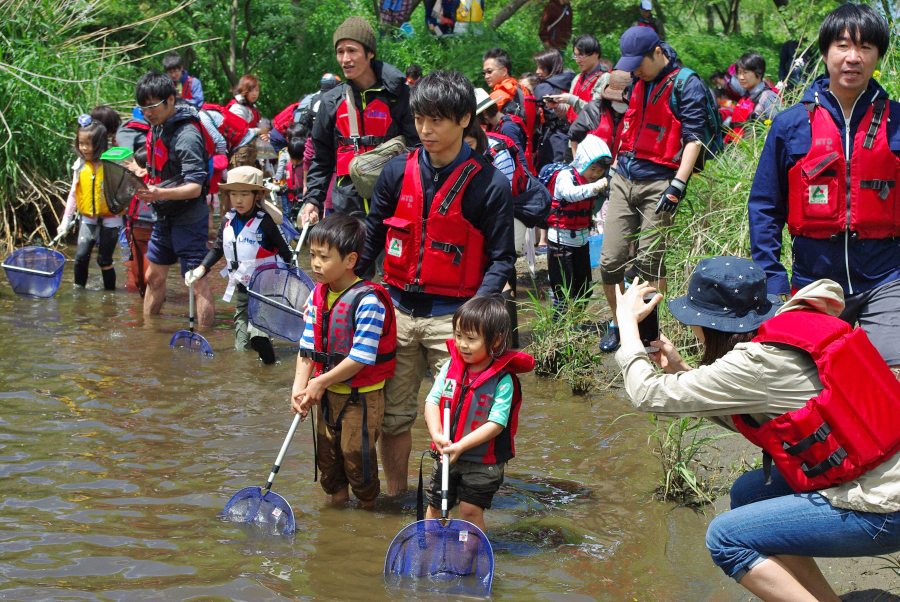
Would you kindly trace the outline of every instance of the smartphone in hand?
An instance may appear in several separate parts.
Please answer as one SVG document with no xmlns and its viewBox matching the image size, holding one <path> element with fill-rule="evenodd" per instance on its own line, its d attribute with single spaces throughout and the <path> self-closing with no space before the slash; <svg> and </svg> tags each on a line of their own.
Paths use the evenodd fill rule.
<svg viewBox="0 0 900 602">
<path fill-rule="evenodd" d="M 639 335 L 642 343 L 645 347 L 645 349 L 649 348 L 651 343 L 659 338 L 659 324 L 658 313 L 659 303 L 653 309 L 650 314 L 645 317 L 638 325 Z M 652 300 L 656 293 L 652 293 L 644 297 L 644 302 L 648 303 Z"/>
</svg>

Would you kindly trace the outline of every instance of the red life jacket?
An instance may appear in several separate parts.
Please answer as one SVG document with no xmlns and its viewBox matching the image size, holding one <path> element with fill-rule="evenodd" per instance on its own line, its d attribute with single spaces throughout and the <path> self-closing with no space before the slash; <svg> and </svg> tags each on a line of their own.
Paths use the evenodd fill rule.
<svg viewBox="0 0 900 602">
<path fill-rule="evenodd" d="M 181 85 L 181 94 L 182 98 L 186 101 L 192 100 L 192 84 L 193 78 L 189 76 Z"/>
<path fill-rule="evenodd" d="M 387 140 L 389 130 L 393 122 L 388 102 L 377 93 L 366 103 L 366 92 L 361 93 L 364 109 L 360 115 L 359 105 L 354 97 L 359 137 L 355 139 L 351 137 L 348 104 L 346 98 L 346 88 L 344 88 L 341 101 L 336 110 L 335 133 L 337 142 L 336 147 L 336 173 L 338 177 L 348 175 L 350 161 L 359 154 L 372 150 Z"/>
<path fill-rule="evenodd" d="M 759 425 L 747 415 L 732 415 L 735 425 L 742 434 L 769 454 L 784 478 L 795 491 L 800 492 L 822 489 L 855 479 L 900 451 L 900 384 L 861 328 L 854 329 L 844 321 L 816 311 L 797 310 L 783 313 L 764 322 L 753 342 L 786 344 L 809 352 L 817 366 L 824 389 L 803 407 Z"/>
<path fill-rule="evenodd" d="M 289 160 L 286 166 L 285 173 L 285 180 L 287 191 L 287 195 L 289 202 L 296 202 L 301 199 L 303 190 L 303 173 L 302 166 L 295 167 Z"/>
<path fill-rule="evenodd" d="M 513 197 L 519 196 L 527 189 L 528 183 L 528 179 L 524 168 L 519 159 L 519 149 L 515 142 L 510 138 L 504 135 L 493 132 L 486 133 L 488 138 L 496 141 L 494 145 L 489 144 L 489 148 L 486 154 L 493 162 L 498 154 L 504 150 L 508 151 L 514 163 L 514 171 L 511 183 Z"/>
<path fill-rule="evenodd" d="M 600 114 L 600 120 L 598 126 L 588 134 L 597 136 L 605 142 L 611 151 L 611 158 L 615 159 L 617 150 L 615 142 L 620 136 L 624 120 L 620 119 L 618 123 L 615 122 L 612 109 L 605 107 L 601 107 Z"/>
<path fill-rule="evenodd" d="M 274 129 L 280 133 L 281 135 L 286 137 L 288 128 L 294 123 L 294 115 L 295 109 L 300 105 L 299 101 L 289 105 L 275 116 L 272 123 Z"/>
<path fill-rule="evenodd" d="M 312 359 L 315 364 L 315 377 L 333 368 L 350 355 L 356 326 L 356 314 L 359 304 L 365 296 L 371 293 L 375 294 L 385 307 L 384 323 L 376 354 L 376 364 L 366 366 L 346 383 L 352 388 L 370 386 L 392 377 L 395 369 L 396 325 L 391 297 L 383 287 L 368 281 L 360 280 L 349 287 L 335 300 L 331 308 L 326 308 L 328 285 L 320 283 L 314 288 L 313 299 L 315 352 L 301 349 L 300 356 Z"/>
<path fill-rule="evenodd" d="M 578 98 L 586 102 L 591 102 L 593 98 L 592 94 L 594 86 L 599 78 L 606 72 L 599 64 L 596 69 L 589 75 L 582 73 L 577 76 L 572 92 Z M 570 106 L 567 112 L 567 119 L 571 125 L 577 117 L 578 113 Z"/>
<path fill-rule="evenodd" d="M 521 387 L 516 374 L 531 372 L 535 364 L 533 356 L 520 352 L 509 351 L 497 358 L 471 382 L 467 384 L 467 366 L 451 338 L 447 343 L 451 358 L 440 401 L 442 409 L 446 403 L 450 405 L 451 422 L 450 427 L 450 440 L 457 442 L 487 422 L 500 380 L 507 374 L 511 376 L 514 388 L 509 417 L 506 425 L 498 436 L 462 453 L 458 459 L 476 463 L 489 464 L 506 462 L 515 456 L 514 439 L 518 424 L 518 415 L 521 404 Z M 443 410 L 440 421 L 443 427 Z"/>
<path fill-rule="evenodd" d="M 169 151 L 162 139 L 155 137 L 152 128 L 147 134 L 146 142 L 148 178 L 148 184 L 156 185 L 180 176 L 180 172 L 176 173 L 174 168 L 169 164 Z M 215 153 L 215 143 L 198 118 L 191 115 L 189 119 L 190 124 L 197 128 L 203 138 L 206 153 L 210 162 Z M 166 215 L 176 212 L 185 205 L 180 201 L 167 201 L 155 201 L 154 209 L 158 215 Z M 208 177 L 204 189 L 201 194 L 205 196 L 209 188 L 210 178 Z M 211 177 L 212 165 L 210 163 L 207 176 Z"/>
<path fill-rule="evenodd" d="M 645 81 L 637 79 L 630 100 L 629 107 L 622 119 L 622 128 L 618 152 L 632 153 L 635 158 L 647 160 L 676 169 L 678 168 L 683 148 L 681 121 L 677 118 L 670 105 L 670 100 L 677 73 L 680 69 L 676 68 L 650 91 L 649 104 L 645 105 Z"/>
<path fill-rule="evenodd" d="M 566 166 L 554 173 L 547 186 L 552 198 L 551 210 L 547 220 L 547 226 L 562 230 L 577 230 L 590 228 L 594 201 L 594 197 L 572 203 L 561 203 L 555 193 L 555 188 L 557 177 L 564 169 L 572 172 L 576 185 L 583 185 L 588 183 L 572 166 Z"/>
<path fill-rule="evenodd" d="M 886 238 L 900 236 L 900 209 L 898 205 L 897 185 L 900 161 L 890 149 L 886 132 L 889 115 L 889 105 L 885 99 L 880 99 L 867 109 L 852 140 L 853 152 L 848 165 L 842 146 L 841 133 L 828 111 L 816 103 L 807 104 L 812 132 L 810 151 L 789 170 L 788 228 L 791 235 L 825 239 L 844 231 L 860 238 Z"/>
<path fill-rule="evenodd" d="M 236 149 L 246 135 L 250 128 L 249 124 L 242 118 L 223 107 L 219 105 L 211 104 L 203 104 L 201 110 L 208 111 L 215 111 L 222 115 L 223 121 L 221 125 L 217 128 L 226 141 L 227 149 L 229 153 Z"/>
<path fill-rule="evenodd" d="M 261 119 L 261 114 L 255 106 L 256 105 L 249 103 L 242 105 L 246 107 L 251 111 L 252 116 L 252 120 L 248 124 L 248 128 L 253 128 L 257 127 Z M 233 104 L 238 104 L 236 100 L 233 97 L 225 106 L 226 109 L 229 109 Z"/>
<path fill-rule="evenodd" d="M 482 168 L 482 163 L 472 157 L 455 169 L 433 197 L 428 215 L 424 214 L 424 202 L 419 160 L 420 148 L 408 153 L 400 196 L 394 216 L 383 221 L 388 228 L 385 244 L 384 281 L 405 291 L 463 298 L 474 296 L 482 282 L 487 263 L 484 251 L 484 236 L 462 214 L 462 197 L 470 181 Z"/>
<path fill-rule="evenodd" d="M 527 168 L 534 174 L 534 166 L 533 153 L 538 137 L 538 130 L 542 117 L 536 98 L 516 82 L 516 90 L 511 102 L 504 103 L 501 119 L 510 119 L 521 127 L 525 135 L 525 146 L 522 150 L 528 163 Z"/>
</svg>

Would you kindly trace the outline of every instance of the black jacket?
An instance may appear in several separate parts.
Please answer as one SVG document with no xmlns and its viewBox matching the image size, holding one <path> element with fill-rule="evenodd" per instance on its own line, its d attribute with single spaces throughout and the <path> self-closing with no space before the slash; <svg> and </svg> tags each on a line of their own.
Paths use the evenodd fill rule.
<svg viewBox="0 0 900 602">
<path fill-rule="evenodd" d="M 165 164 L 160 166 L 159 176 L 162 182 L 175 179 L 169 187 L 179 186 L 188 183 L 197 183 L 201 185 L 201 194 L 194 199 L 171 201 L 157 201 L 152 204 L 158 215 L 175 225 L 194 223 L 208 216 L 208 209 L 205 198 L 208 188 L 209 156 L 207 152 L 203 132 L 192 122 L 200 123 L 193 107 L 178 107 L 174 115 L 162 124 L 151 129 L 151 142 L 159 138 L 168 150 L 168 158 Z"/>
<path fill-rule="evenodd" d="M 351 84 L 345 82 L 322 94 L 320 106 L 315 119 L 312 136 L 315 153 L 307 177 L 308 191 L 304 199 L 322 209 L 331 180 L 337 166 L 336 153 L 340 133 L 336 126 L 337 109 L 345 97 L 346 86 Z M 377 79 L 371 90 L 366 92 L 367 103 L 377 97 L 381 98 L 389 107 L 392 122 L 387 134 L 387 138 L 404 135 L 408 146 L 415 146 L 419 141 L 409 106 L 409 88 L 406 83 L 405 75 L 391 65 L 374 59 L 371 64 Z M 332 199 L 335 210 L 361 217 L 365 217 L 365 207 L 348 176 L 335 181 Z M 356 107 L 364 106 L 362 94 L 352 85 Z"/>
</svg>

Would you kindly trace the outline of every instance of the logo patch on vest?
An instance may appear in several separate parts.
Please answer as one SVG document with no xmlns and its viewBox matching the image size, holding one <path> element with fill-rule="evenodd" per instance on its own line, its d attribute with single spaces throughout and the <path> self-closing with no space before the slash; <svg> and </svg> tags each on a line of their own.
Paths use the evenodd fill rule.
<svg viewBox="0 0 900 602">
<path fill-rule="evenodd" d="M 828 189 L 827 185 L 811 185 L 808 190 L 809 199 L 808 200 L 809 204 L 828 204 Z"/>
<path fill-rule="evenodd" d="M 392 238 L 388 250 L 389 255 L 397 257 L 401 257 L 402 253 L 402 242 L 400 239 Z"/>
<path fill-rule="evenodd" d="M 441 395 L 442 398 L 451 398 L 454 396 L 456 387 L 456 381 L 450 379 L 446 379 Z"/>
</svg>

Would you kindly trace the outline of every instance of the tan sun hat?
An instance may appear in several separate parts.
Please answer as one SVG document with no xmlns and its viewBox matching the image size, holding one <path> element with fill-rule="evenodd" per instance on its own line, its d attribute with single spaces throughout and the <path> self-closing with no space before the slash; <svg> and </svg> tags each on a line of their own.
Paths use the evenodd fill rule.
<svg viewBox="0 0 900 602">
<path fill-rule="evenodd" d="M 251 166 L 242 166 L 227 170 L 227 182 L 219 185 L 221 189 L 233 191 L 260 191 L 264 192 L 269 190 L 262 185 L 263 175 L 262 171 Z"/>
<path fill-rule="evenodd" d="M 482 112 L 487 108 L 497 103 L 497 99 L 491 97 L 486 90 L 479 88 L 475 88 L 476 110 L 476 116 Z"/>
<path fill-rule="evenodd" d="M 629 102 L 624 96 L 624 92 L 632 84 L 632 76 L 630 72 L 619 70 L 613 70 L 610 74 L 608 85 L 603 90 L 601 94 L 601 98 L 615 102 Z"/>
</svg>

